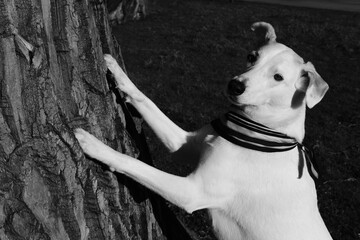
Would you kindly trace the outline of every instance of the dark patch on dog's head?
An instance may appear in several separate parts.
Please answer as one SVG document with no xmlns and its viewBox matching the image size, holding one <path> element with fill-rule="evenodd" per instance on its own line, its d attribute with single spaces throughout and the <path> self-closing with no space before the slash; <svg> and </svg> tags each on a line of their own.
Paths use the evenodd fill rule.
<svg viewBox="0 0 360 240">
<path fill-rule="evenodd" d="M 305 98 L 306 94 L 305 92 L 298 90 L 296 90 L 292 98 L 291 104 L 291 108 L 295 109 L 301 106 Z"/>
<path fill-rule="evenodd" d="M 297 81 L 295 86 L 296 88 L 296 90 L 294 94 L 292 99 L 291 106 L 294 110 L 295 109 L 301 106 L 306 96 L 306 91 L 309 85 L 309 77 L 307 72 L 303 70 L 302 70 L 300 74 L 300 78 Z"/>
</svg>

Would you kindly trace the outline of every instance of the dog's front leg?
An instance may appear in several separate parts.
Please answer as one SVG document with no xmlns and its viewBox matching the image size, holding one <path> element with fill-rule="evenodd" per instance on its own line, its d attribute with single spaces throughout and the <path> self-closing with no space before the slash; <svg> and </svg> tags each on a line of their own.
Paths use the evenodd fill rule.
<svg viewBox="0 0 360 240">
<path fill-rule="evenodd" d="M 179 127 L 174 123 L 164 114 L 160 111 L 158 107 L 139 90 L 132 82 L 123 71 L 114 58 L 110 55 L 105 54 L 104 57 L 106 64 L 108 68 L 113 74 L 120 90 L 127 94 L 127 100 L 137 109 L 144 119 L 167 148 L 172 152 L 178 150 L 187 140 L 189 133 L 185 131 Z"/>
<path fill-rule="evenodd" d="M 107 146 L 91 134 L 81 129 L 75 129 L 75 135 L 85 153 L 89 156 L 102 162 L 110 167 L 111 169 L 128 176 L 155 192 L 174 204 L 184 209 L 190 213 L 194 211 L 205 207 L 210 199 L 204 196 L 202 189 L 195 177 L 180 177 L 166 173 L 148 165 L 136 159 L 118 152 Z"/>
</svg>

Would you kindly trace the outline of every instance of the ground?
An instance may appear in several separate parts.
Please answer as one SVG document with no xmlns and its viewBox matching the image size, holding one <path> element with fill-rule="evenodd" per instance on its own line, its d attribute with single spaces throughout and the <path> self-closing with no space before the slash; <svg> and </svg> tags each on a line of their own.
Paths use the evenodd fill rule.
<svg viewBox="0 0 360 240">
<path fill-rule="evenodd" d="M 278 41 L 292 48 L 307 61 L 311 61 L 325 81 L 330 85 L 330 89 L 321 103 L 307 112 L 305 145 L 315 150 L 323 181 L 317 186 L 320 211 L 328 228 L 334 239 L 351 240 L 360 239 L 360 58 L 360 14 L 348 12 L 290 7 L 272 5 L 220 0 L 206 1 L 194 0 L 192 1 L 158 1 L 158 5 L 153 7 L 149 16 L 143 20 L 114 27 L 113 31 L 120 43 L 129 76 L 145 94 L 149 96 L 171 119 L 186 130 L 194 130 L 209 122 L 224 111 L 228 105 L 223 93 L 227 82 L 234 76 L 243 72 L 247 53 L 254 48 L 254 35 L 250 30 L 250 25 L 257 21 L 267 21 L 275 27 L 278 37 Z M 168 154 L 148 129 L 146 129 L 149 143 L 155 163 L 159 168 L 175 174 L 184 175 L 192 168 L 188 163 L 176 163 L 168 161 Z M 174 208 L 180 219 L 202 239 L 214 239 L 209 222 L 203 210 L 191 216 L 178 209 Z"/>
</svg>

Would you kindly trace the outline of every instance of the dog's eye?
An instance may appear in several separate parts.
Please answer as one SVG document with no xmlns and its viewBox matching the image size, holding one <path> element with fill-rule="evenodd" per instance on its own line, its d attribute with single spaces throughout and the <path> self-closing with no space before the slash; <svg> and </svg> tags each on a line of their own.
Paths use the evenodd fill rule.
<svg viewBox="0 0 360 240">
<path fill-rule="evenodd" d="M 278 81 L 282 81 L 283 79 L 282 75 L 278 74 L 275 74 L 274 77 L 275 80 Z"/>
<path fill-rule="evenodd" d="M 253 52 L 249 54 L 248 53 L 247 59 L 249 63 L 255 63 L 257 61 L 258 53 L 257 52 Z"/>
</svg>

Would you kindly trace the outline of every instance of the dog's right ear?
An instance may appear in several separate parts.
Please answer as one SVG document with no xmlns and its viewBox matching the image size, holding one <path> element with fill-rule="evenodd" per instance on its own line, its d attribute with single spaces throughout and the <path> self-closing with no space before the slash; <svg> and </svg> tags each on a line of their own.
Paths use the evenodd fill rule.
<svg viewBox="0 0 360 240">
<path fill-rule="evenodd" d="M 316 104 L 320 102 L 329 88 L 328 84 L 326 83 L 316 71 L 315 68 L 311 62 L 305 63 L 305 67 L 302 73 L 300 78 L 296 81 L 295 86 L 296 89 L 300 91 L 306 93 L 305 98 L 307 106 L 310 108 L 314 107 Z"/>
<path fill-rule="evenodd" d="M 251 30 L 256 32 L 262 40 L 265 34 L 265 44 L 270 43 L 276 42 L 277 35 L 276 37 L 275 31 L 272 25 L 268 23 L 264 22 L 256 22 L 251 26 Z M 261 45 L 263 45 L 264 44 L 263 39 Z"/>
</svg>

